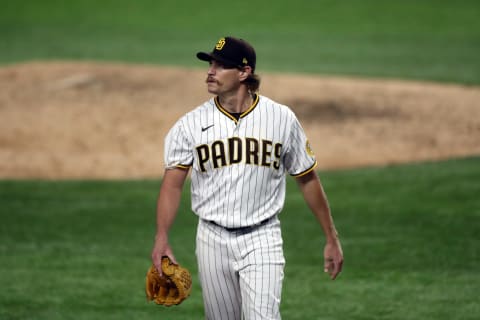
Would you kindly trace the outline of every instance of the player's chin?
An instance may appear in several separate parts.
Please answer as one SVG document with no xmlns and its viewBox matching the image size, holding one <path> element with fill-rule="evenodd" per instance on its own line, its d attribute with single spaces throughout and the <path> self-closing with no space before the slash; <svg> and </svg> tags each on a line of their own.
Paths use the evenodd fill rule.
<svg viewBox="0 0 480 320">
<path fill-rule="evenodd" d="M 207 89 L 210 94 L 218 94 L 219 90 L 218 91 L 218 86 L 216 84 L 208 83 L 207 85 Z"/>
</svg>

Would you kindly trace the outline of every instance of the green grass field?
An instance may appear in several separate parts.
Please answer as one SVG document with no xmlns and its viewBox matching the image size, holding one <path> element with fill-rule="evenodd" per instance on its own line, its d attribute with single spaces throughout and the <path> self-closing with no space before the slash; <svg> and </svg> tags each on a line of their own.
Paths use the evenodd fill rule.
<svg viewBox="0 0 480 320">
<path fill-rule="evenodd" d="M 417 79 L 474 84 L 480 84 L 480 3 L 476 0 L 405 0 L 401 1 L 359 0 L 337 1 L 329 0 L 265 1 L 247 0 L 226 5 L 224 1 L 128 0 L 83 1 L 25 0 L 4 2 L 0 11 L 0 63 L 11 63 L 30 60 L 57 59 L 107 60 L 200 67 L 194 55 L 198 50 L 210 50 L 219 37 L 231 34 L 251 40 L 258 52 L 258 72 L 271 71 L 298 72 L 376 77 Z"/>
<path fill-rule="evenodd" d="M 423 163 L 389 167 L 327 172 L 319 173 L 326 189 L 343 243 L 345 258 L 344 271 L 336 281 L 329 280 L 322 270 L 323 239 L 320 228 L 307 209 L 293 180 L 289 178 L 286 205 L 281 217 L 287 263 L 282 306 L 283 319 L 366 319 L 430 320 L 477 319 L 480 309 L 478 298 L 480 281 L 478 249 L 480 245 L 480 158 L 474 157 L 435 163 Z M 166 308 L 147 303 L 144 294 L 144 275 L 150 263 L 149 257 L 154 235 L 155 201 L 160 183 L 156 180 L 133 181 L 0 181 L 0 205 L 1 211 L 0 244 L 0 319 L 203 319 L 203 309 L 194 253 L 195 216 L 189 211 L 189 191 L 185 191 L 181 209 L 171 234 L 171 240 L 178 259 L 194 272 L 193 296 L 178 307 Z"/>
</svg>

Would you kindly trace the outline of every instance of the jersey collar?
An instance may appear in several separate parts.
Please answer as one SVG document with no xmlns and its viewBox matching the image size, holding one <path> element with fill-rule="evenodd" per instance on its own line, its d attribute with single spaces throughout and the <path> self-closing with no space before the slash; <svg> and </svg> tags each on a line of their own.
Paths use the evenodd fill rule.
<svg viewBox="0 0 480 320">
<path fill-rule="evenodd" d="M 218 96 L 213 99 L 218 110 L 228 117 L 236 123 L 239 121 L 229 112 L 224 108 L 222 106 L 219 101 L 219 97 Z M 239 120 L 247 115 L 252 111 L 253 111 L 258 104 L 259 100 L 259 95 L 255 93 L 254 99 L 252 104 L 247 110 L 240 114 Z"/>
</svg>

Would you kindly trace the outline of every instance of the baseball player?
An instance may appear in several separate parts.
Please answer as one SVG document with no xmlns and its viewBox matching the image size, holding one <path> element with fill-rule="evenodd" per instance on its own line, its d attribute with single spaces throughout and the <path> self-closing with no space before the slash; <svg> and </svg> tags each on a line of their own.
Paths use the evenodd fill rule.
<svg viewBox="0 0 480 320">
<path fill-rule="evenodd" d="M 215 45 L 212 52 L 197 52 L 198 59 L 209 62 L 206 80 L 208 91 L 213 97 L 185 115 L 176 122 L 165 138 L 165 172 L 160 190 L 157 206 L 157 230 L 151 260 L 161 273 L 161 256 L 169 256 L 172 261 L 176 261 L 168 240 L 168 233 L 176 215 L 185 179 L 191 169 L 191 203 L 193 212 L 199 217 L 196 239 L 196 254 L 205 310 L 206 319 L 280 319 L 280 304 L 285 261 L 283 253 L 279 215 L 284 205 L 286 178 L 287 173 L 295 177 L 308 205 L 320 224 L 326 237 L 324 270 L 334 280 L 341 271 L 343 262 L 343 254 L 324 191 L 314 170 L 317 162 L 302 127 L 293 112 L 287 107 L 257 93 L 261 81 L 255 72 L 256 55 L 252 46 L 243 40 L 232 37 L 223 37 Z"/>
</svg>

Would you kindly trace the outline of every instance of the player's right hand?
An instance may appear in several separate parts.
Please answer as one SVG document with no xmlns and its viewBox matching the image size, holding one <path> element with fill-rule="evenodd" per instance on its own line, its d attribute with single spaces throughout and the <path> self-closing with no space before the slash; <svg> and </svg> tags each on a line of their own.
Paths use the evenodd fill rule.
<svg viewBox="0 0 480 320">
<path fill-rule="evenodd" d="M 155 241 L 151 256 L 152 260 L 152 262 L 161 276 L 162 276 L 162 257 L 167 256 L 169 257 L 171 261 L 175 264 L 178 264 L 168 242 L 168 241 L 167 237 L 162 237 L 156 236 Z"/>
</svg>

